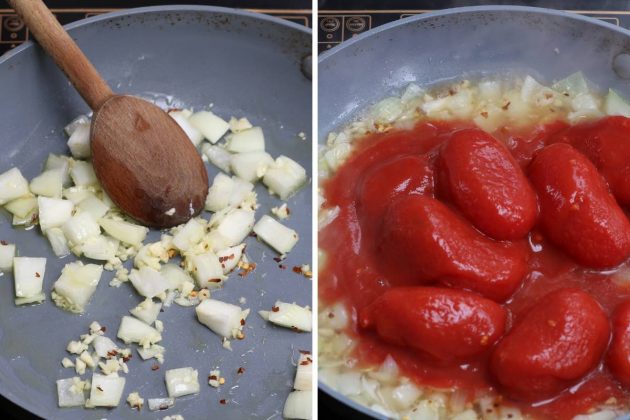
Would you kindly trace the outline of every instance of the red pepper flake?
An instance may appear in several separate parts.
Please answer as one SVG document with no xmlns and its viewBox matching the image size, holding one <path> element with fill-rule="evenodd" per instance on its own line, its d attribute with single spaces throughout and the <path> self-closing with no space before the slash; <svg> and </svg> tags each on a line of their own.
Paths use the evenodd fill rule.
<svg viewBox="0 0 630 420">
<path fill-rule="evenodd" d="M 220 404 L 225 405 L 227 404 L 227 400 L 226 399 L 222 399 L 218 402 L 220 402 Z"/>
<path fill-rule="evenodd" d="M 272 312 L 278 312 L 280 310 L 279 307 L 275 306 L 274 305 L 271 309 Z"/>
<path fill-rule="evenodd" d="M 299 266 L 294 266 L 292 269 L 293 272 L 297 274 L 302 274 L 302 268 Z"/>
<path fill-rule="evenodd" d="M 218 379 L 216 375 L 209 375 L 208 380 L 212 380 L 213 381 Z"/>
<path fill-rule="evenodd" d="M 278 265 L 279 268 L 284 270 L 285 269 L 287 268 L 285 265 L 281 264 Z"/>
<path fill-rule="evenodd" d="M 154 364 L 151 368 L 152 371 L 155 371 L 159 369 L 161 367 L 157 364 Z"/>
<path fill-rule="evenodd" d="M 291 329 L 295 332 L 300 332 L 302 331 L 298 328 L 294 326 L 292 326 Z"/>
<path fill-rule="evenodd" d="M 103 390 L 103 388 L 99 386 L 98 386 L 95 388 L 102 392 Z"/>
<path fill-rule="evenodd" d="M 247 323 L 246 322 L 245 319 L 241 319 L 240 321 L 240 325 L 243 326 Z"/>
<path fill-rule="evenodd" d="M 4 240 L 2 240 L 1 239 L 0 244 L 5 246 L 8 245 L 8 242 Z"/>
<path fill-rule="evenodd" d="M 252 232 L 248 235 L 255 238 L 257 237 L 257 234 L 254 232 Z"/>
<path fill-rule="evenodd" d="M 291 213 L 290 207 L 289 209 L 287 206 L 286 211 L 287 215 L 290 215 Z"/>
<path fill-rule="evenodd" d="M 245 368 L 241 367 L 239 367 L 237 371 L 237 375 L 238 373 L 239 375 L 244 373 L 245 372 Z"/>
<path fill-rule="evenodd" d="M 122 359 L 124 363 L 125 361 L 125 363 L 132 358 L 132 355 L 130 354 L 126 356 L 125 355 Z"/>
<path fill-rule="evenodd" d="M 509 100 L 508 102 L 504 103 L 506 104 L 502 106 L 503 111 L 504 110 L 508 110 L 511 103 Z"/>
<path fill-rule="evenodd" d="M 117 355 L 119 353 L 115 350 L 111 350 L 107 352 L 107 356 L 109 357 L 113 357 Z"/>
<path fill-rule="evenodd" d="M 332 319 L 333 318 L 335 317 L 334 313 L 330 312 L 328 314 L 328 318 Z"/>
<path fill-rule="evenodd" d="M 311 351 L 307 350 L 299 350 L 299 352 L 300 354 L 309 355 L 311 354 Z"/>
<path fill-rule="evenodd" d="M 301 362 L 300 365 L 301 365 L 305 366 L 310 364 L 311 362 L 309 360 L 305 360 Z"/>
<path fill-rule="evenodd" d="M 272 259 L 276 262 L 280 263 L 282 260 L 283 259 L 279 257 L 275 257 Z"/>
<path fill-rule="evenodd" d="M 165 410 L 169 408 L 169 405 L 165 403 L 163 404 L 161 404 L 158 409 L 161 410 Z"/>
<path fill-rule="evenodd" d="M 209 279 L 208 282 L 213 283 L 220 283 L 221 281 L 221 279 L 216 278 L 214 279 Z"/>
<path fill-rule="evenodd" d="M 40 278 L 41 276 L 39 272 L 35 272 L 35 276 L 36 278 Z"/>
<path fill-rule="evenodd" d="M 107 331 L 107 328 L 104 326 L 103 325 L 100 329 L 100 331 L 105 332 Z"/>
<path fill-rule="evenodd" d="M 482 117 L 487 119 L 489 114 L 488 113 L 487 111 L 482 111 L 480 114 Z"/>
</svg>

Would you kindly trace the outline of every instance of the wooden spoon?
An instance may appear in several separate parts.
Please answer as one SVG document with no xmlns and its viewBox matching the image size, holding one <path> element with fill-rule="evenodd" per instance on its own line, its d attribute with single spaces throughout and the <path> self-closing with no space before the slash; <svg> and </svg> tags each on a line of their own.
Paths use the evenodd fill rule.
<svg viewBox="0 0 630 420">
<path fill-rule="evenodd" d="M 161 228 L 173 226 L 183 223 L 202 210 L 208 190 L 208 180 L 205 166 L 197 150 L 179 125 L 165 112 L 156 106 L 137 97 L 115 94 L 41 0 L 8 0 L 9 4 L 15 9 L 44 50 L 51 56 L 94 112 L 90 135 L 93 166 L 103 188 L 117 206 L 130 216 L 149 226 Z"/>
</svg>

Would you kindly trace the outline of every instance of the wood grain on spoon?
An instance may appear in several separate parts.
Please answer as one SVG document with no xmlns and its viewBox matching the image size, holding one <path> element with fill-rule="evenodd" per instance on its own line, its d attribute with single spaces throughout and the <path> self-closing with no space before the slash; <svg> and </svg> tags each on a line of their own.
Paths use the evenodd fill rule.
<svg viewBox="0 0 630 420">
<path fill-rule="evenodd" d="M 208 189 L 207 172 L 198 152 L 178 124 L 157 106 L 134 96 L 115 95 L 91 63 L 61 26 L 41 0 L 8 0 L 9 4 L 15 9 L 44 50 L 50 55 L 67 76 L 86 102 L 94 112 L 91 129 L 91 144 L 93 165 L 97 176 L 107 194 L 125 213 L 145 224 L 154 227 L 168 227 L 181 224 L 200 212 L 203 207 Z"/>
</svg>

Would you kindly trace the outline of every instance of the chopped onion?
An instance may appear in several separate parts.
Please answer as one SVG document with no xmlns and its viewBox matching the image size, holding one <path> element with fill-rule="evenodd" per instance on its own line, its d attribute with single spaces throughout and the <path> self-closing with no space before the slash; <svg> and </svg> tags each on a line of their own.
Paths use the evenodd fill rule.
<svg viewBox="0 0 630 420">
<path fill-rule="evenodd" d="M 252 128 L 252 125 L 247 118 L 243 117 L 239 119 L 237 119 L 233 117 L 231 117 L 229 123 L 231 132 L 235 133 L 246 130 Z"/>
<path fill-rule="evenodd" d="M 139 319 L 150 325 L 154 323 L 158 316 L 162 307 L 162 303 L 155 302 L 151 299 L 147 298 L 135 307 L 130 310 L 130 313 Z"/>
<path fill-rule="evenodd" d="M 13 262 L 16 252 L 16 248 L 15 244 L 0 244 L 0 272 L 5 271 L 9 271 L 13 269 Z"/>
<path fill-rule="evenodd" d="M 91 264 L 84 265 L 81 261 L 67 264 L 62 270 L 61 277 L 53 284 L 53 299 L 56 305 L 65 310 L 77 313 L 82 313 L 89 302 L 96 289 L 102 274 L 103 267 L 99 265 Z"/>
<path fill-rule="evenodd" d="M 409 408 L 419 399 L 422 394 L 422 390 L 412 382 L 406 382 L 408 383 L 403 383 L 395 387 L 391 390 L 391 399 L 393 403 L 398 410 L 404 410 Z"/>
<path fill-rule="evenodd" d="M 38 197 L 37 202 L 37 206 L 39 210 L 39 222 L 42 232 L 46 232 L 48 229 L 62 226 L 72 218 L 72 214 L 74 209 L 74 205 L 71 201 L 57 198 Z"/>
<path fill-rule="evenodd" d="M 221 286 L 222 282 L 225 278 L 221 264 L 218 257 L 212 252 L 208 252 L 203 254 L 192 256 L 192 262 L 194 269 L 194 274 L 198 288 L 216 288 Z"/>
<path fill-rule="evenodd" d="M 296 373 L 293 387 L 297 390 L 312 390 L 313 370 L 313 356 L 310 354 L 303 354 L 301 353 L 298 361 Z"/>
<path fill-rule="evenodd" d="M 304 331 L 310 332 L 312 329 L 312 313 L 310 309 L 294 304 L 277 301 L 271 311 L 259 311 L 260 316 L 264 319 L 277 325 L 295 330 L 299 332 Z"/>
<path fill-rule="evenodd" d="M 402 113 L 404 109 L 400 98 L 394 97 L 389 97 L 380 101 L 376 104 L 370 109 L 370 115 L 374 118 L 375 122 L 380 123 L 390 123 L 396 120 Z"/>
<path fill-rule="evenodd" d="M 61 379 L 56 381 L 57 388 L 58 402 L 59 407 L 70 407 L 83 406 L 85 402 L 85 395 L 82 387 L 77 386 L 80 381 L 80 377 L 72 377 L 74 378 Z"/>
<path fill-rule="evenodd" d="M 161 334 L 156 329 L 141 321 L 130 316 L 123 316 L 121 322 L 117 335 L 117 337 L 127 344 L 132 342 L 139 343 L 142 347 L 147 347 L 162 340 Z"/>
<path fill-rule="evenodd" d="M 332 170 L 332 171 L 336 171 L 345 161 L 350 154 L 352 149 L 351 145 L 348 143 L 340 143 L 329 149 L 324 153 L 324 159 L 326 166 Z"/>
<path fill-rule="evenodd" d="M 15 291 L 16 298 L 26 298 L 38 296 L 42 293 L 43 280 L 45 275 L 46 258 L 16 257 L 13 260 Z"/>
<path fill-rule="evenodd" d="M 283 225 L 268 215 L 263 215 L 261 219 L 257 222 L 253 228 L 253 230 L 258 236 L 261 239 L 281 254 L 285 254 L 291 251 L 298 241 L 298 236 L 297 232 Z"/>
<path fill-rule="evenodd" d="M 124 243 L 131 245 L 140 245 L 145 239 L 149 229 L 143 226 L 124 221 L 102 218 L 97 221 L 106 233 Z"/>
<path fill-rule="evenodd" d="M 272 165 L 269 166 L 263 178 L 263 182 L 272 192 L 276 194 L 283 200 L 285 200 L 297 191 L 306 181 L 306 170 L 300 164 L 285 156 L 279 156 Z"/>
<path fill-rule="evenodd" d="M 98 221 L 100 219 L 107 213 L 111 206 L 109 206 L 95 196 L 91 195 L 84 199 L 79 202 L 77 206 L 80 210 L 90 213 L 93 218 Z"/>
<path fill-rule="evenodd" d="M 228 131 L 229 125 L 226 121 L 209 111 L 202 111 L 192 114 L 188 119 L 191 125 L 201 132 L 205 138 L 214 144 Z"/>
<path fill-rule="evenodd" d="M 418 98 L 424 95 L 424 91 L 421 87 L 414 83 L 410 83 L 405 89 L 400 99 L 403 104 L 405 104 L 416 98 Z"/>
<path fill-rule="evenodd" d="M 13 168 L 1 174 L 0 175 L 0 205 L 3 205 L 8 202 L 26 195 L 29 194 L 29 189 L 28 182 L 22 175 L 19 169 Z"/>
<path fill-rule="evenodd" d="M 79 126 L 87 124 L 90 124 L 90 119 L 88 116 L 84 115 L 80 115 L 74 119 L 68 124 L 64 127 L 64 131 L 69 138 Z"/>
<path fill-rule="evenodd" d="M 173 236 L 173 244 L 181 251 L 185 251 L 200 242 L 205 233 L 205 226 L 196 218 L 192 218 Z"/>
<path fill-rule="evenodd" d="M 203 139 L 203 134 L 188 121 L 190 111 L 184 110 L 175 110 L 167 112 L 177 123 L 182 129 L 194 145 L 197 146 Z"/>
<path fill-rule="evenodd" d="M 220 336 L 227 338 L 237 337 L 242 328 L 241 321 L 245 319 L 248 311 L 244 311 L 238 306 L 220 301 L 215 299 L 205 299 L 195 309 L 198 321 Z"/>
<path fill-rule="evenodd" d="M 86 121 L 76 124 L 71 134 L 67 143 L 73 157 L 79 159 L 85 159 L 91 157 L 90 136 L 90 121 Z"/>
<path fill-rule="evenodd" d="M 198 378 L 198 371 L 190 367 L 186 367 L 184 368 L 172 369 L 165 371 L 165 381 L 169 397 L 174 398 L 186 395 L 199 393 L 200 388 Z"/>
<path fill-rule="evenodd" d="M 164 347 L 157 344 L 154 344 L 147 348 L 141 348 L 143 347 L 137 349 L 138 353 L 144 361 L 153 358 L 159 359 L 157 361 L 163 360 L 163 355 L 165 351 Z"/>
<path fill-rule="evenodd" d="M 81 201 L 87 198 L 87 197 L 94 196 L 95 187 L 91 186 L 82 186 L 80 187 L 73 187 L 67 188 L 63 190 L 63 197 L 71 201 L 76 205 Z"/>
<path fill-rule="evenodd" d="M 610 89 L 605 99 L 605 104 L 604 106 L 606 115 L 620 115 L 626 117 L 630 117 L 630 106 L 618 93 L 611 89 Z"/>
<path fill-rule="evenodd" d="M 59 198 L 62 196 L 63 180 L 62 174 L 60 170 L 52 169 L 43 172 L 32 180 L 29 185 L 31 192 L 37 195 L 48 197 Z"/>
<path fill-rule="evenodd" d="M 208 211 L 216 212 L 223 209 L 229 205 L 231 193 L 234 187 L 234 183 L 231 177 L 219 172 L 215 177 L 211 186 L 209 189 L 205 204 L 205 209 Z"/>
<path fill-rule="evenodd" d="M 234 209 L 229 211 L 221 221 L 217 225 L 216 230 L 226 241 L 226 246 L 234 246 L 243 242 L 243 241 L 251 231 L 254 225 L 255 217 L 254 211 L 242 209 Z"/>
<path fill-rule="evenodd" d="M 89 400 L 85 403 L 87 407 L 116 407 L 119 403 L 121 397 L 123 393 L 125 384 L 125 378 L 115 375 L 103 375 L 94 373 L 91 382 L 91 388 Z"/>
<path fill-rule="evenodd" d="M 175 398 L 154 398 L 147 400 L 149 410 L 152 411 L 165 410 L 174 406 L 175 404 Z"/>
<path fill-rule="evenodd" d="M 113 351 L 118 351 L 118 347 L 110 338 L 103 336 L 96 336 L 92 343 L 95 351 L 97 355 L 101 358 L 107 358 L 111 355 Z"/>
<path fill-rule="evenodd" d="M 79 247 L 83 255 L 88 258 L 101 261 L 110 261 L 115 258 L 119 245 L 119 241 L 110 237 L 102 235 L 98 235 L 89 238 Z"/>
<path fill-rule="evenodd" d="M 202 152 L 207 156 L 210 162 L 226 173 L 231 173 L 231 165 L 230 167 L 231 154 L 223 148 L 219 146 L 208 144 L 210 143 L 204 143 L 201 148 Z"/>
<path fill-rule="evenodd" d="M 58 169 L 61 173 L 62 177 L 63 186 L 67 186 L 71 184 L 71 179 L 69 174 L 70 162 L 70 158 L 66 156 L 57 155 L 53 154 L 49 154 L 44 166 L 44 170 Z"/>
<path fill-rule="evenodd" d="M 23 218 L 34 212 L 38 210 L 37 198 L 30 196 L 19 198 L 11 201 L 3 207 L 12 214 L 18 217 Z"/>
<path fill-rule="evenodd" d="M 173 264 L 166 264 L 161 267 L 160 271 L 163 277 L 166 278 L 169 283 L 169 289 L 174 290 L 181 290 L 182 284 L 186 282 L 193 283 L 193 280 L 187 272 L 177 265 Z"/>
<path fill-rule="evenodd" d="M 138 293 L 147 298 L 152 298 L 166 291 L 170 286 L 170 282 L 160 274 L 160 272 L 147 266 L 144 266 L 138 270 L 134 269 L 129 275 L 129 279 Z"/>
<path fill-rule="evenodd" d="M 100 235 L 100 227 L 90 214 L 84 211 L 83 213 L 79 213 L 73 216 L 62 225 L 62 230 L 72 247 L 83 244 L 85 242 L 89 239 Z"/>
<path fill-rule="evenodd" d="M 268 153 L 259 151 L 260 152 L 255 152 L 239 153 L 231 155 L 230 160 L 230 166 L 233 172 L 240 178 L 246 181 L 254 183 L 266 174 L 267 168 L 274 163 L 273 158 Z"/>
<path fill-rule="evenodd" d="M 559 81 L 552 85 L 551 88 L 556 91 L 563 94 L 567 94 L 572 97 L 582 94 L 589 93 L 589 89 L 588 84 L 582 72 L 578 71 Z"/>
<path fill-rule="evenodd" d="M 241 244 L 236 246 L 221 250 L 216 254 L 223 269 L 223 273 L 226 274 L 230 273 L 237 265 L 241 258 L 243 251 L 245 247 L 245 244 Z"/>
<path fill-rule="evenodd" d="M 97 185 L 98 181 L 93 167 L 90 163 L 83 161 L 74 161 L 70 170 L 70 175 L 73 181 L 76 186 L 84 186 Z"/>
<path fill-rule="evenodd" d="M 283 409 L 283 417 L 286 419 L 301 419 L 310 420 L 312 417 L 312 391 L 293 391 L 288 396 Z"/>
<path fill-rule="evenodd" d="M 263 152 L 265 149 L 265 144 L 264 135 L 261 127 L 253 127 L 232 134 L 228 136 L 228 140 L 226 148 L 229 152 L 235 153 L 258 152 Z"/>
</svg>

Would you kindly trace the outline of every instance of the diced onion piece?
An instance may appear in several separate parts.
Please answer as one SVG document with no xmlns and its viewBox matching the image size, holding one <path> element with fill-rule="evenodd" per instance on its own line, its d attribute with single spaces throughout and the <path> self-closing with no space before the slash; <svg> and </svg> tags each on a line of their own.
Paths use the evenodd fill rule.
<svg viewBox="0 0 630 420">
<path fill-rule="evenodd" d="M 137 349 L 138 353 L 144 361 L 153 358 L 159 359 L 157 361 L 163 360 L 163 356 L 165 351 L 165 347 L 155 344 L 154 344 L 147 348 L 143 348 L 141 347 Z"/>
<path fill-rule="evenodd" d="M 114 351 L 118 352 L 118 346 L 114 342 L 114 341 L 109 338 L 105 336 L 96 336 L 92 343 L 95 351 L 97 355 L 101 358 L 108 358 Z"/>
<path fill-rule="evenodd" d="M 98 181 L 93 167 L 90 163 L 83 161 L 74 161 L 70 171 L 70 175 L 73 181 L 76 186 L 84 186 L 97 185 Z"/>
<path fill-rule="evenodd" d="M 603 115 L 600 109 L 600 99 L 593 95 L 588 93 L 584 94 L 580 94 L 571 99 L 571 104 L 573 111 L 568 114 L 567 118 L 572 123 L 576 123 L 583 119 L 589 119 L 601 117 Z"/>
<path fill-rule="evenodd" d="M 418 98 L 424 95 L 424 91 L 421 87 L 414 83 L 410 83 L 405 89 L 401 97 L 401 102 L 405 104 L 416 98 Z"/>
<path fill-rule="evenodd" d="M 149 230 L 148 228 L 132 223 L 124 221 L 101 218 L 98 223 L 106 233 L 124 243 L 131 245 L 139 245 L 144 241 Z"/>
<path fill-rule="evenodd" d="M 60 170 L 51 169 L 43 172 L 32 180 L 29 185 L 29 188 L 33 194 L 48 197 L 61 198 L 63 185 L 63 178 Z"/>
<path fill-rule="evenodd" d="M 384 124 L 393 122 L 401 115 L 404 110 L 404 107 L 400 99 L 396 97 L 389 97 L 382 100 L 376 104 L 370 109 L 370 113 L 373 118 L 375 122 Z"/>
<path fill-rule="evenodd" d="M 205 226 L 195 218 L 188 221 L 173 237 L 173 245 L 181 251 L 185 251 L 200 242 L 205 233 Z"/>
<path fill-rule="evenodd" d="M 86 159 L 91 156 L 90 137 L 90 123 L 88 122 L 77 124 L 70 137 L 67 144 L 73 157 L 79 159 Z"/>
<path fill-rule="evenodd" d="M 267 152 L 249 152 L 247 153 L 238 153 L 231 156 L 230 161 L 230 166 L 233 172 L 240 178 L 253 183 L 264 176 L 269 166 L 274 163 L 273 159 Z"/>
<path fill-rule="evenodd" d="M 226 147 L 227 150 L 233 153 L 260 152 L 265 151 L 265 143 L 263 131 L 261 127 L 254 127 L 234 133 L 228 136 L 228 141 Z"/>
<path fill-rule="evenodd" d="M 236 267 L 242 256 L 242 253 L 245 247 L 245 244 L 241 244 L 236 246 L 221 250 L 217 254 L 220 263 L 224 274 L 228 274 Z"/>
<path fill-rule="evenodd" d="M 283 225 L 268 215 L 263 215 L 261 219 L 257 222 L 253 228 L 258 237 L 281 254 L 285 254 L 291 251 L 299 239 L 297 232 Z"/>
<path fill-rule="evenodd" d="M 246 130 L 252 128 L 252 125 L 247 118 L 243 117 L 239 119 L 235 118 L 236 117 L 231 117 L 229 121 L 230 129 L 233 133 L 235 133 Z"/>
<path fill-rule="evenodd" d="M 216 166 L 223 171 L 227 173 L 231 173 L 231 169 L 230 164 L 231 154 L 223 148 L 219 146 L 208 144 L 210 143 L 204 143 L 201 148 L 202 152 L 206 155 L 212 164 Z"/>
<path fill-rule="evenodd" d="M 237 337 L 242 329 L 242 322 L 247 316 L 248 310 L 243 311 L 239 306 L 227 303 L 214 299 L 205 299 L 195 309 L 198 320 L 219 336 L 227 338 Z"/>
<path fill-rule="evenodd" d="M 84 213 L 79 213 L 73 216 L 62 225 L 62 231 L 70 243 L 71 247 L 83 244 L 89 239 L 100 235 L 100 228 L 98 224 L 88 212 L 82 212 Z"/>
<path fill-rule="evenodd" d="M 90 213 L 94 220 L 98 220 L 102 218 L 106 214 L 111 207 L 93 195 L 91 195 L 80 201 L 77 207 L 82 211 Z"/>
<path fill-rule="evenodd" d="M 88 258 L 101 261 L 110 261 L 115 258 L 119 245 L 119 241 L 110 237 L 102 235 L 98 235 L 87 239 L 81 246 L 80 249 L 83 255 Z"/>
<path fill-rule="evenodd" d="M 295 330 L 300 332 L 305 331 L 310 332 L 312 329 L 312 313 L 310 309 L 294 304 L 277 301 L 271 311 L 259 311 L 259 314 L 266 320 L 277 325 Z"/>
<path fill-rule="evenodd" d="M 69 248 L 67 239 L 60 228 L 56 227 L 54 228 L 50 228 L 45 231 L 45 234 L 51 245 L 54 254 L 58 257 L 63 257 L 68 255 L 72 252 Z"/>
<path fill-rule="evenodd" d="M 13 262 L 16 252 L 16 248 L 15 244 L 0 244 L 0 272 L 5 271 L 9 271 L 13 269 Z"/>
<path fill-rule="evenodd" d="M 626 117 L 630 117 L 630 106 L 618 93 L 611 89 L 610 89 L 605 99 L 605 113 L 608 115 L 620 115 Z"/>
<path fill-rule="evenodd" d="M 21 226 L 25 228 L 28 228 L 38 224 L 38 217 L 37 210 L 35 209 L 25 217 L 21 218 L 13 214 L 12 223 L 13 226 Z"/>
<path fill-rule="evenodd" d="M 205 138 L 214 144 L 228 131 L 229 125 L 226 121 L 209 111 L 202 111 L 192 114 L 188 119 L 191 125 L 201 132 Z"/>
<path fill-rule="evenodd" d="M 15 292 L 16 298 L 27 298 L 36 296 L 42 293 L 43 280 L 45 275 L 46 258 L 15 257 L 13 261 L 14 274 Z"/>
<path fill-rule="evenodd" d="M 85 402 L 85 396 L 82 387 L 78 387 L 77 385 L 80 381 L 80 377 L 72 377 L 74 378 L 61 379 L 56 381 L 57 388 L 58 402 L 59 407 L 70 407 L 83 406 Z"/>
<path fill-rule="evenodd" d="M 293 387 L 297 390 L 301 390 L 304 391 L 312 389 L 313 369 L 313 356 L 310 354 L 303 354 L 301 353 L 298 361 L 296 373 Z"/>
<path fill-rule="evenodd" d="M 35 211 L 37 211 L 38 204 L 37 203 L 37 198 L 31 196 L 27 196 L 13 200 L 4 206 L 7 211 L 16 216 L 20 218 L 24 218 Z"/>
<path fill-rule="evenodd" d="M 573 97 L 585 93 L 589 93 L 589 89 L 588 84 L 582 72 L 578 71 L 559 81 L 552 85 L 551 88 L 556 91 L 563 94 L 567 94 Z"/>
<path fill-rule="evenodd" d="M 95 373 L 92 375 L 90 396 L 86 406 L 91 407 L 115 407 L 118 405 L 124 390 L 125 382 L 125 378 L 112 375 L 103 375 Z"/>
<path fill-rule="evenodd" d="M 227 213 L 227 215 L 217 224 L 216 231 L 227 241 L 226 246 L 233 246 L 242 243 L 243 241 L 251 231 L 254 225 L 255 217 L 254 211 L 242 209 L 234 209 Z"/>
<path fill-rule="evenodd" d="M 70 162 L 70 158 L 66 156 L 57 155 L 53 154 L 49 154 L 44 166 L 44 170 L 50 170 L 55 169 L 60 171 L 62 176 L 62 180 L 63 186 L 67 186 L 71 184 L 71 179 L 69 174 Z"/>
<path fill-rule="evenodd" d="M 350 154 L 351 150 L 351 145 L 347 143 L 340 143 L 329 149 L 324 153 L 324 160 L 326 164 L 331 170 L 336 171 L 345 161 Z"/>
<path fill-rule="evenodd" d="M 13 168 L 1 174 L 0 175 L 0 205 L 3 205 L 8 202 L 29 194 L 29 190 L 28 181 L 23 176 L 19 169 Z"/>
<path fill-rule="evenodd" d="M 283 409 L 283 418 L 288 419 L 299 419 L 310 420 L 312 417 L 312 391 L 293 391 L 288 396 Z"/>
<path fill-rule="evenodd" d="M 162 307 L 162 303 L 156 303 L 151 299 L 147 298 L 142 302 L 135 307 L 130 310 L 130 313 L 139 319 L 150 325 L 154 323 L 158 316 Z"/>
<path fill-rule="evenodd" d="M 80 115 L 74 119 L 64 127 L 64 131 L 69 138 L 79 126 L 84 125 L 89 125 L 90 124 L 90 120 L 88 116 L 84 115 Z"/>
<path fill-rule="evenodd" d="M 153 344 L 162 340 L 162 338 L 160 333 L 154 328 L 145 323 L 144 322 L 130 316 L 123 316 L 121 322 L 119 329 L 117 333 L 117 337 L 127 344 L 130 343 L 138 343 L 144 347 L 148 347 Z"/>
<path fill-rule="evenodd" d="M 216 288 L 221 286 L 224 278 L 225 278 L 221 264 L 218 257 L 212 252 L 208 252 L 203 254 L 192 256 L 192 262 L 194 269 L 194 274 L 198 288 Z"/>
<path fill-rule="evenodd" d="M 163 277 L 160 272 L 150 267 L 145 266 L 137 270 L 133 269 L 129 275 L 129 279 L 138 293 L 147 298 L 152 298 L 166 291 L 170 286 L 170 282 Z"/>
<path fill-rule="evenodd" d="M 194 145 L 197 146 L 203 139 L 203 134 L 192 125 L 188 120 L 187 112 L 179 110 L 175 110 L 173 111 L 169 111 L 168 113 L 177 123 L 182 129 Z"/>
<path fill-rule="evenodd" d="M 22 305 L 34 303 L 40 303 L 44 301 L 46 297 L 46 295 L 42 292 L 28 297 L 23 297 L 17 298 L 16 297 L 14 301 L 17 306 Z"/>
<path fill-rule="evenodd" d="M 283 200 L 285 200 L 298 190 L 306 181 L 306 170 L 300 164 L 285 156 L 279 156 L 271 166 L 267 170 L 263 178 L 263 182 L 271 191 L 279 196 Z"/>
<path fill-rule="evenodd" d="M 75 205 L 79 204 L 81 201 L 91 196 L 94 196 L 94 187 L 89 186 L 77 187 L 73 187 L 67 188 L 63 190 L 63 197 L 68 200 L 72 201 Z"/>
<path fill-rule="evenodd" d="M 399 410 L 407 409 L 418 400 L 422 393 L 421 389 L 411 382 L 402 383 L 391 390 L 391 399 L 396 408 Z"/>
<path fill-rule="evenodd" d="M 154 398 L 147 400 L 149 410 L 152 411 L 165 410 L 174 406 L 175 404 L 175 398 Z"/>
<path fill-rule="evenodd" d="M 198 371 L 190 367 L 186 367 L 184 368 L 172 369 L 165 371 L 165 381 L 169 397 L 174 398 L 180 397 L 186 395 L 195 394 L 199 393 L 200 387 L 198 379 Z"/>
<path fill-rule="evenodd" d="M 474 409 L 468 409 L 457 414 L 450 419 L 452 420 L 478 420 L 478 416 Z M 511 417 L 506 417 L 509 418 L 513 418 Z"/>
<path fill-rule="evenodd" d="M 38 197 L 37 202 L 39 210 L 39 222 L 42 232 L 46 232 L 48 229 L 62 226 L 72 218 L 72 213 L 74 209 L 74 205 L 71 201 L 57 198 Z"/>
<path fill-rule="evenodd" d="M 161 267 L 160 272 L 165 279 L 169 282 L 169 290 L 181 290 L 182 284 L 186 282 L 193 283 L 193 280 L 188 273 L 176 264 L 166 264 Z"/>
<path fill-rule="evenodd" d="M 91 264 L 84 265 L 81 261 L 68 263 L 62 270 L 61 277 L 53 284 L 53 300 L 58 307 L 71 312 L 82 313 L 85 309 L 96 289 L 102 275 L 103 267 L 99 265 Z"/>
<path fill-rule="evenodd" d="M 231 194 L 234 187 L 234 182 L 232 178 L 222 173 L 218 173 L 215 177 L 211 186 L 209 189 L 205 204 L 205 209 L 214 212 L 220 211 L 229 205 Z"/>
</svg>

